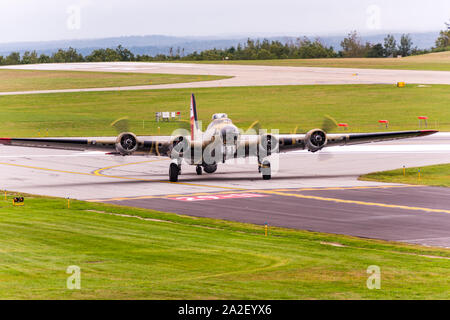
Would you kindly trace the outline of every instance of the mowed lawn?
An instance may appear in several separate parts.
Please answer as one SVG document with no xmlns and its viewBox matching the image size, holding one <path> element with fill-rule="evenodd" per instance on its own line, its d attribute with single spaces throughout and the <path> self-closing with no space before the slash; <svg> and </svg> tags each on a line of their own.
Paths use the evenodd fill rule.
<svg viewBox="0 0 450 320">
<path fill-rule="evenodd" d="M 263 128 L 280 130 L 280 132 L 289 133 L 297 127 L 299 132 L 322 126 L 324 115 L 328 114 L 335 118 L 337 122 L 346 122 L 349 126 L 348 132 L 357 132 L 418 129 L 418 116 L 429 116 L 428 128 L 450 131 L 450 85 L 435 85 L 424 87 L 409 85 L 404 88 L 398 88 L 393 85 L 322 85 L 320 86 L 279 86 L 187 89 L 72 93 L 5 96 L 0 97 L 0 110 L 2 117 L 0 136 L 36 136 L 46 134 L 50 136 L 105 136 L 117 134 L 109 125 L 114 119 L 129 116 L 132 131 L 141 135 L 158 134 L 157 127 L 161 127 L 159 133 L 170 135 L 173 130 L 179 126 L 180 122 L 156 123 L 155 112 L 164 111 L 180 111 L 184 120 L 189 120 L 190 93 L 196 93 L 198 114 L 204 128 L 210 121 L 213 113 L 226 112 L 238 127 L 246 130 L 255 120 L 259 120 Z M 379 125 L 378 120 L 390 120 L 389 129 Z M 334 132 L 344 132 L 340 127 Z"/>
<path fill-rule="evenodd" d="M 68 71 L 50 71 L 20 70 L 0 69 L 0 92 L 24 91 L 43 90 L 71 89 L 105 87 L 149 85 L 188 82 L 205 81 L 222 79 L 225 77 L 219 76 L 195 75 L 150 74 L 136 73 L 100 72 Z"/>
<path fill-rule="evenodd" d="M 433 53 L 428 54 L 401 58 L 334 58 L 312 59 L 285 59 L 263 60 L 238 60 L 216 61 L 200 61 L 195 63 L 210 63 L 231 64 L 254 65 L 281 66 L 312 67 L 354 68 L 385 69 L 419 70 L 442 71 L 450 71 L 450 51 L 445 52 Z"/>
<path fill-rule="evenodd" d="M 200 218 L 193 218 L 154 211 L 74 201 L 68 210 L 66 200 L 25 196 L 25 207 L 12 207 L 10 195 L 8 201 L 0 200 L 0 299 L 448 299 L 450 290 L 450 250 L 391 243 L 380 241 L 275 228 L 270 228 L 268 237 L 264 237 L 264 227 L 260 226 Z M 81 270 L 81 290 L 68 290 L 66 285 L 69 275 L 65 272 L 69 266 L 78 266 Z M 368 289 L 366 285 L 368 277 L 367 267 L 375 265 L 381 268 L 381 289 Z M 120 216 L 116 214 L 144 217 L 149 220 Z"/>
<path fill-rule="evenodd" d="M 367 174 L 360 177 L 361 180 L 375 181 L 399 183 L 411 184 L 426 185 L 437 186 L 450 187 L 450 164 L 439 165 L 409 168 L 386 171 Z M 420 180 L 419 177 L 419 169 L 420 171 Z"/>
</svg>

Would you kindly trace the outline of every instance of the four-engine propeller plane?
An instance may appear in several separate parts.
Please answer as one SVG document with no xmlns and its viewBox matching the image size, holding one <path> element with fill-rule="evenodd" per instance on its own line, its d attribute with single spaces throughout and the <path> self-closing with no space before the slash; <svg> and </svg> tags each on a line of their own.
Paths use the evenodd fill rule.
<svg viewBox="0 0 450 320">
<path fill-rule="evenodd" d="M 271 179 L 270 155 L 275 153 L 305 149 L 311 152 L 316 152 L 326 147 L 349 145 L 430 135 L 438 131 L 429 130 L 386 132 L 329 134 L 327 128 L 313 129 L 304 134 L 273 134 L 260 130 L 259 134 L 245 134 L 235 126 L 225 113 L 215 113 L 205 132 L 202 132 L 198 122 L 195 98 L 192 93 L 190 111 L 190 133 L 186 131 L 176 133 L 168 140 L 164 141 L 156 138 L 141 138 L 130 132 L 121 132 L 115 139 L 107 138 L 92 139 L 88 138 L 0 138 L 0 144 L 16 146 L 79 150 L 96 150 L 110 152 L 122 155 L 153 155 L 172 158 L 169 169 L 169 178 L 170 182 L 177 182 L 183 160 L 190 165 L 195 165 L 197 174 L 201 175 L 203 170 L 207 173 L 214 173 L 217 169 L 217 164 L 233 158 L 257 157 L 258 163 L 258 169 L 264 179 Z"/>
</svg>

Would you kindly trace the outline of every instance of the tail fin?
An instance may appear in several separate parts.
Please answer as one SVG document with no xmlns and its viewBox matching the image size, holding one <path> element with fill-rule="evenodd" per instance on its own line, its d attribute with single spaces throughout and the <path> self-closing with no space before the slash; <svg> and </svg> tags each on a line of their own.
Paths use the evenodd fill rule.
<svg viewBox="0 0 450 320">
<path fill-rule="evenodd" d="M 191 136 L 191 140 L 195 140 L 198 130 L 199 132 L 198 121 L 196 106 L 196 103 L 194 94 L 191 95 L 190 114 L 190 118 Z"/>
</svg>

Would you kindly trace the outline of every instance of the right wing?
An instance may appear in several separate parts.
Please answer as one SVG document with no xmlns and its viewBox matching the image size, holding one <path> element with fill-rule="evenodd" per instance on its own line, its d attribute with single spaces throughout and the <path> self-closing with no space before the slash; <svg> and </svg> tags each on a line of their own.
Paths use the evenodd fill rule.
<svg viewBox="0 0 450 320">
<path fill-rule="evenodd" d="M 321 146 L 319 143 L 316 148 L 311 143 L 311 136 L 309 133 L 305 134 L 284 134 L 274 135 L 278 143 L 277 151 L 281 152 L 285 152 L 297 150 L 309 150 L 314 152 L 326 147 L 351 145 L 375 142 L 385 141 L 426 136 L 439 132 L 435 130 L 416 130 L 414 131 L 380 132 L 370 133 L 361 133 L 325 134 L 326 138 L 326 144 Z M 256 155 L 255 151 L 261 143 L 262 138 L 263 136 L 252 136 L 241 142 L 241 146 L 240 147 L 245 149 L 245 156 L 251 156 Z M 314 130 L 309 131 L 314 133 Z"/>
</svg>

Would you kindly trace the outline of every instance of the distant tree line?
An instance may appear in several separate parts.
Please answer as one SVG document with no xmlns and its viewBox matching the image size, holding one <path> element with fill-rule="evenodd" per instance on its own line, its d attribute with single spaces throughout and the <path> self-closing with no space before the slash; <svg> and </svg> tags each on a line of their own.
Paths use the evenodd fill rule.
<svg viewBox="0 0 450 320">
<path fill-rule="evenodd" d="M 367 57 L 390 57 L 415 55 L 450 50 L 450 22 L 446 24 L 446 30 L 442 30 L 435 42 L 435 47 L 428 50 L 423 50 L 413 47 L 413 43 L 409 34 L 403 34 L 398 44 L 393 35 L 389 34 L 384 38 L 384 42 L 373 44 L 369 42 L 363 42 L 359 34 L 355 31 L 350 32 L 341 42 L 342 50 L 336 52 L 332 46 L 327 46 L 318 38 L 312 40 L 306 37 L 283 43 L 279 41 L 257 40 L 248 39 L 246 43 L 224 49 L 216 49 L 206 50 L 185 55 L 184 49 L 178 48 L 174 51 L 171 47 L 168 54 L 159 54 L 154 56 L 146 55 L 135 55 L 129 50 L 120 45 L 114 49 L 109 48 L 93 50 L 90 55 L 84 56 L 75 49 L 71 48 L 65 50 L 61 49 L 51 55 L 42 54 L 38 55 L 36 51 L 27 51 L 22 55 L 18 52 L 12 52 L 7 57 L 0 56 L 0 65 L 34 64 L 41 63 L 95 62 L 130 61 L 173 61 L 177 60 L 186 61 L 215 60 L 253 60 L 286 59 L 333 58 L 340 57 L 344 58 Z"/>
</svg>

